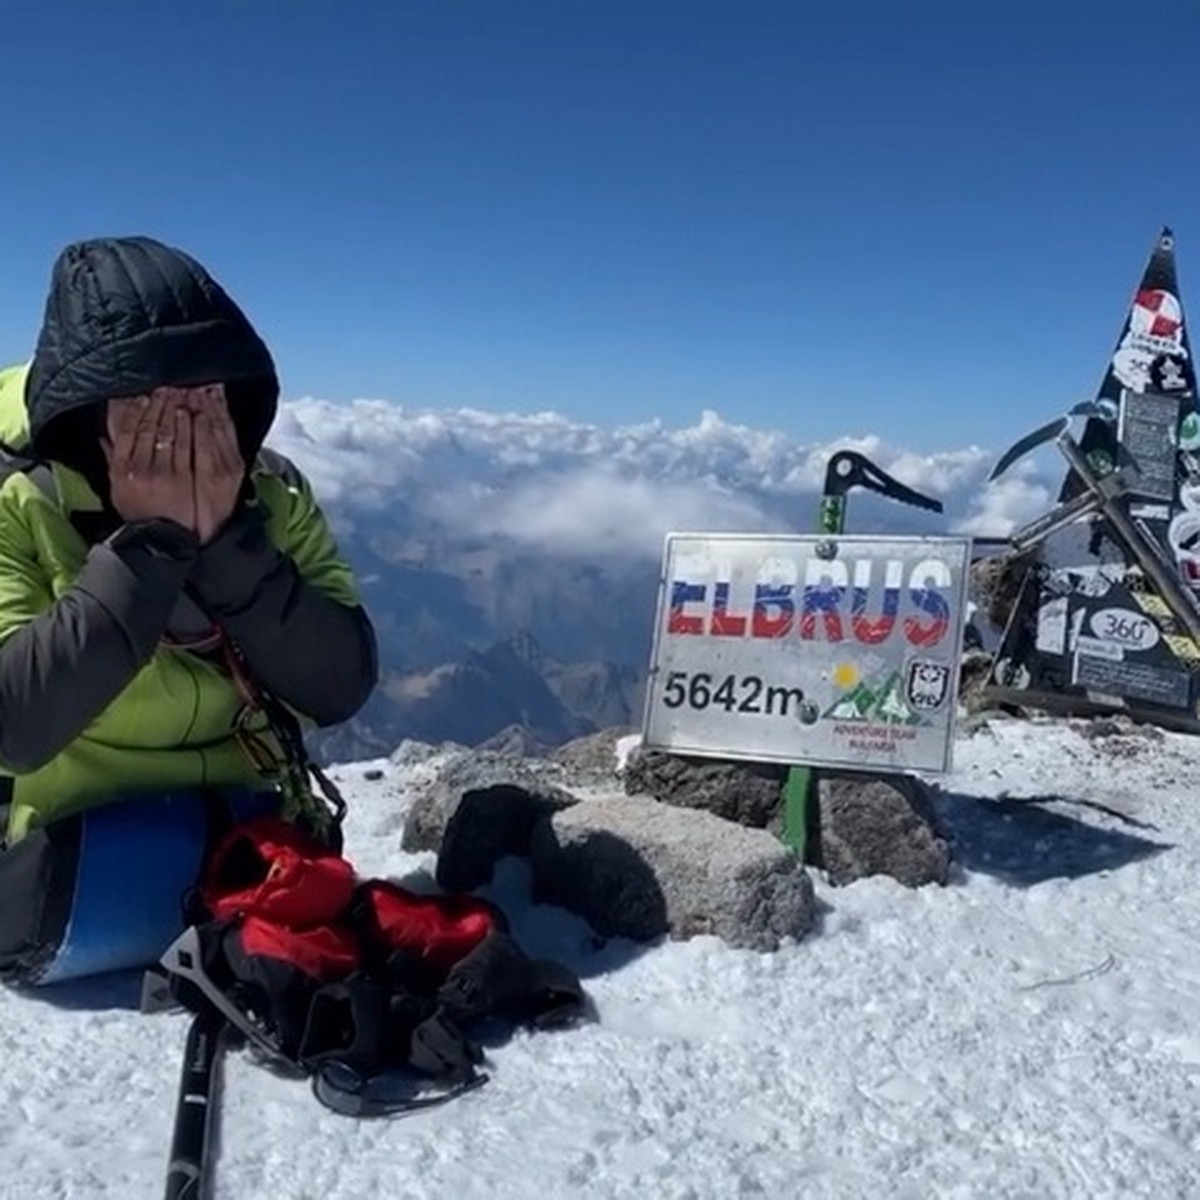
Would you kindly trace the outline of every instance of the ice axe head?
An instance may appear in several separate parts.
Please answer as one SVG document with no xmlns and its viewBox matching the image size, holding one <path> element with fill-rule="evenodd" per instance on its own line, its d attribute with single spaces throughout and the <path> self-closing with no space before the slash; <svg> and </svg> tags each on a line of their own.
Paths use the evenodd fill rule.
<svg viewBox="0 0 1200 1200">
<path fill-rule="evenodd" d="M 859 452 L 844 450 L 835 453 L 831 458 L 827 467 L 824 493 L 826 497 L 841 497 L 853 488 L 863 487 L 894 500 L 939 513 L 943 511 L 942 503 L 938 500 L 924 495 L 908 487 L 882 470 Z"/>
</svg>

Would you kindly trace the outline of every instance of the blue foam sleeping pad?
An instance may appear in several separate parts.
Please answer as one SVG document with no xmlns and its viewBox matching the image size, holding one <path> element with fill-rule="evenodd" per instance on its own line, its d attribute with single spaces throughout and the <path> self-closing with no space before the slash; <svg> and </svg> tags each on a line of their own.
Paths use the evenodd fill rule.
<svg viewBox="0 0 1200 1200">
<path fill-rule="evenodd" d="M 87 811 L 83 818 L 73 900 L 58 952 L 38 977 L 41 985 L 153 964 L 182 931 L 185 895 L 197 884 L 208 840 L 208 812 L 204 798 L 191 791 L 113 802 Z M 236 822 L 253 819 L 278 808 L 278 794 L 230 789 L 224 793 Z"/>
</svg>

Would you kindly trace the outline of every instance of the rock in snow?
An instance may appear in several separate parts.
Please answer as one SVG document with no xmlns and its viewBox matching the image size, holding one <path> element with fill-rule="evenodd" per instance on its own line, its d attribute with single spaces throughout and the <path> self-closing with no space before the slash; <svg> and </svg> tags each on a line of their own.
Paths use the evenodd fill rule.
<svg viewBox="0 0 1200 1200">
<path fill-rule="evenodd" d="M 647 940 L 666 934 L 679 938 L 712 933 L 735 947 L 775 951 L 784 939 L 801 937 L 812 927 L 815 917 L 814 886 L 796 856 L 765 831 L 742 828 L 704 811 L 686 811 L 645 797 L 614 795 L 592 798 L 555 813 L 535 825 L 531 849 L 535 895 L 582 916 L 599 934 Z"/>
<path fill-rule="evenodd" d="M 817 834 L 808 850 L 808 862 L 828 872 L 831 883 L 840 884 L 873 875 L 887 875 L 910 887 L 946 883 L 951 859 L 950 844 L 939 830 L 926 786 L 914 776 L 900 774 L 881 776 L 834 771 L 816 769 L 819 820 Z M 703 810 L 743 826 L 763 828 L 778 836 L 783 827 L 783 797 L 787 768 L 778 765 L 731 762 L 673 755 L 639 748 L 630 753 L 624 772 L 625 789 L 630 794 L 645 793 L 667 804 Z"/>
<path fill-rule="evenodd" d="M 950 842 L 941 834 L 927 787 L 915 777 L 900 775 L 886 777 L 821 771 L 818 776 L 820 831 L 816 854 L 831 883 L 841 885 L 874 875 L 886 875 L 909 887 L 947 883 L 951 862 Z"/>
<path fill-rule="evenodd" d="M 645 940 L 713 933 L 734 945 L 774 950 L 783 938 L 804 936 L 814 921 L 812 886 L 796 857 L 767 832 L 744 828 L 709 813 L 662 804 L 651 798 L 567 791 L 567 770 L 560 764 L 476 752 L 454 755 L 416 792 L 402 841 L 405 850 L 435 850 L 437 883 L 450 890 L 473 890 L 488 883 L 498 862 L 507 856 L 530 857 L 537 892 L 584 918 L 599 934 Z"/>
<path fill-rule="evenodd" d="M 730 762 L 668 754 L 658 750 L 639 748 L 630 755 L 623 774 L 627 794 L 646 794 L 666 804 L 704 810 L 741 825 L 780 832 L 782 828 L 782 801 L 787 768 L 779 765 Z"/>
<path fill-rule="evenodd" d="M 711 933 L 736 946 L 773 950 L 782 939 L 803 937 L 813 925 L 812 885 L 802 866 L 777 837 L 782 821 L 783 767 L 704 760 L 634 749 L 623 766 L 624 797 L 617 794 L 595 762 L 598 749 L 615 759 L 618 739 L 609 737 L 578 746 L 589 769 L 579 774 L 562 763 L 475 750 L 453 754 L 418 792 L 402 839 L 405 850 L 436 850 L 438 883 L 451 890 L 472 890 L 487 883 L 500 859 L 509 856 L 531 857 L 539 893 L 584 918 L 599 934 L 643 940 Z M 951 848 L 940 832 L 924 785 L 907 775 L 885 778 L 819 771 L 820 832 L 809 856 L 835 885 L 882 873 L 910 887 L 947 882 Z"/>
<path fill-rule="evenodd" d="M 437 883 L 449 890 L 472 890 L 488 882 L 496 863 L 506 855 L 527 856 L 533 827 L 538 819 L 560 808 L 577 803 L 577 799 L 554 781 L 566 778 L 563 769 L 551 763 L 488 753 L 464 753 L 454 756 L 417 792 L 401 841 L 406 851 L 431 850 L 438 852 Z"/>
</svg>

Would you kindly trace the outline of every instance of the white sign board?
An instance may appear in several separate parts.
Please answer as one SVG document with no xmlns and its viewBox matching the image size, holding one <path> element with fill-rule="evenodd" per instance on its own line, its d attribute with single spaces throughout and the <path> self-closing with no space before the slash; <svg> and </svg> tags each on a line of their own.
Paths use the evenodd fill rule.
<svg viewBox="0 0 1200 1200">
<path fill-rule="evenodd" d="M 925 537 L 680 534 L 667 536 L 643 722 L 643 744 L 670 752 L 733 759 L 889 771 L 950 771 L 970 550 L 969 538 Z"/>
</svg>

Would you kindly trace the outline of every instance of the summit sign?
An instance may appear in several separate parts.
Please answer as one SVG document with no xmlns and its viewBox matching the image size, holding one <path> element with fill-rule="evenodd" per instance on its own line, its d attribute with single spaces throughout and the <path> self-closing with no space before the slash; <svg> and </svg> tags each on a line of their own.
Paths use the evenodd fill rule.
<svg viewBox="0 0 1200 1200">
<path fill-rule="evenodd" d="M 643 742 L 670 752 L 739 759 L 898 771 L 949 769 L 970 551 L 970 539 L 946 537 L 778 536 L 673 533 L 666 542 L 646 700 Z"/>
</svg>

